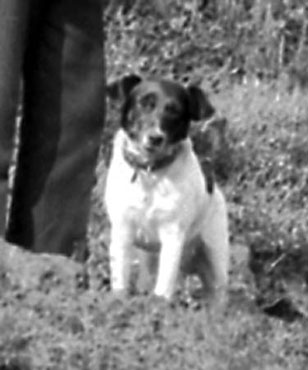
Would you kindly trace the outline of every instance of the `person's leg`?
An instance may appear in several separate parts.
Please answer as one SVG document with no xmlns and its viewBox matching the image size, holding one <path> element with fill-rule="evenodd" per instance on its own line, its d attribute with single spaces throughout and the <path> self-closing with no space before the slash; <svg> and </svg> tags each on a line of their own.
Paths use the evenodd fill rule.
<svg viewBox="0 0 308 370">
<path fill-rule="evenodd" d="M 24 117 L 21 128 L 21 141 L 18 170 L 15 182 L 7 239 L 37 252 L 63 253 L 80 259 L 84 248 L 91 191 L 95 178 L 95 169 L 104 117 L 104 95 L 105 91 L 102 16 L 102 0 L 45 0 L 44 5 L 39 14 L 39 21 L 30 32 L 30 41 L 25 55 L 24 74 Z"/>
<path fill-rule="evenodd" d="M 0 0 L 0 237 L 4 236 L 5 232 L 8 198 L 8 184 L 9 168 L 11 160 L 16 117 L 17 104 L 23 51 L 25 42 L 24 38 L 26 29 L 29 1 L 27 0 Z"/>
</svg>

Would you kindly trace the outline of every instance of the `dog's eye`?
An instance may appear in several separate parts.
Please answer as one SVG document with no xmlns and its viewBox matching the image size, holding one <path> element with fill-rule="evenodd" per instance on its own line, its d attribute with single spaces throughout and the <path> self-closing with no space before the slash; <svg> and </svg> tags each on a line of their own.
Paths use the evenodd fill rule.
<svg viewBox="0 0 308 370">
<path fill-rule="evenodd" d="M 179 109 L 176 104 L 172 103 L 168 103 L 165 107 L 165 112 L 169 115 L 175 116 L 180 114 Z"/>
<path fill-rule="evenodd" d="M 144 109 L 151 110 L 155 109 L 157 103 L 157 99 L 155 95 L 153 94 L 148 94 L 140 98 L 139 102 L 140 106 Z"/>
<path fill-rule="evenodd" d="M 138 137 L 138 133 L 136 129 L 132 127 L 131 127 L 127 129 L 127 133 L 130 139 L 132 140 L 136 140 Z"/>
</svg>

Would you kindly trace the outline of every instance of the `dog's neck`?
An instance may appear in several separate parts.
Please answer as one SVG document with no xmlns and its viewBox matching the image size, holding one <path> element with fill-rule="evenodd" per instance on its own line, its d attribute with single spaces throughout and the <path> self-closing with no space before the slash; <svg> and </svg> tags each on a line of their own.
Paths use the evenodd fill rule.
<svg viewBox="0 0 308 370">
<path fill-rule="evenodd" d="M 159 170 L 163 169 L 171 165 L 176 159 L 182 148 L 181 142 L 177 145 L 174 145 L 171 152 L 168 153 L 164 156 L 151 160 L 143 161 L 140 156 L 130 150 L 127 145 L 123 145 L 123 157 L 126 162 L 134 169 L 134 171 L 131 182 L 135 182 L 141 170 L 147 173 L 152 173 Z"/>
</svg>

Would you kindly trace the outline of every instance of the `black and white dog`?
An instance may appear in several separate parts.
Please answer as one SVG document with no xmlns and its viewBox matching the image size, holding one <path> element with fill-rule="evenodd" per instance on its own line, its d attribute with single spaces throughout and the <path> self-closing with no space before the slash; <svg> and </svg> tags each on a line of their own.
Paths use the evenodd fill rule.
<svg viewBox="0 0 308 370">
<path fill-rule="evenodd" d="M 126 291 L 129 286 L 132 254 L 136 247 L 139 251 L 141 275 L 139 281 L 146 280 L 147 276 L 155 275 L 154 294 L 170 299 L 175 291 L 178 278 L 187 274 L 197 274 L 200 278 L 206 294 L 216 298 L 225 294 L 228 281 L 229 255 L 229 242 L 227 212 L 224 196 L 211 175 L 204 175 L 192 147 L 192 143 L 188 135 L 191 121 L 206 119 L 213 115 L 214 109 L 203 91 L 197 86 L 184 87 L 178 83 L 167 80 L 144 80 L 134 74 L 108 85 L 108 91 L 111 98 L 122 98 L 122 110 L 121 127 L 115 137 L 112 160 L 107 178 L 105 198 L 107 210 L 111 223 L 110 266 L 112 290 L 117 292 Z"/>
</svg>

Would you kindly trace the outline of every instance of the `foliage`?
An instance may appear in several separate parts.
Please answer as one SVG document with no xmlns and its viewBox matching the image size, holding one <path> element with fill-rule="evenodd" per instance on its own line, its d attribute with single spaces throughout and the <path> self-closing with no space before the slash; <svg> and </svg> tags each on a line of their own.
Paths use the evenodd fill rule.
<svg viewBox="0 0 308 370">
<path fill-rule="evenodd" d="M 308 114 L 305 96 L 297 93 L 290 95 L 282 89 L 278 90 L 269 85 L 257 86 L 251 85 L 244 87 L 235 86 L 219 98 L 221 110 L 227 112 L 230 120 L 229 136 L 233 150 L 232 167 L 232 175 L 226 186 L 230 207 L 231 224 L 234 241 L 242 242 L 250 248 L 250 267 L 255 276 L 258 291 L 255 299 L 263 304 L 269 304 L 279 297 L 297 295 L 297 300 L 303 293 L 302 287 L 307 290 L 308 263 L 307 259 L 308 211 L 307 183 L 308 165 L 307 158 Z M 298 286 L 294 291 L 294 284 Z"/>
<path fill-rule="evenodd" d="M 123 71 L 137 71 L 147 74 L 162 74 L 185 80 L 201 80 L 212 75 L 212 85 L 217 85 L 222 81 L 255 77 L 263 79 L 271 79 L 283 74 L 287 76 L 291 88 L 298 84 L 307 85 L 307 68 L 305 62 L 307 58 L 307 27 L 308 15 L 307 6 L 304 1 L 278 0 L 265 1 L 259 0 L 226 0 L 222 1 L 212 0 L 200 2 L 189 0 L 170 0 L 155 7 L 155 2 L 135 2 L 135 6 L 128 12 L 121 12 L 122 8 L 116 8 L 108 20 L 108 39 L 107 48 L 109 75 L 117 75 Z"/>
</svg>

